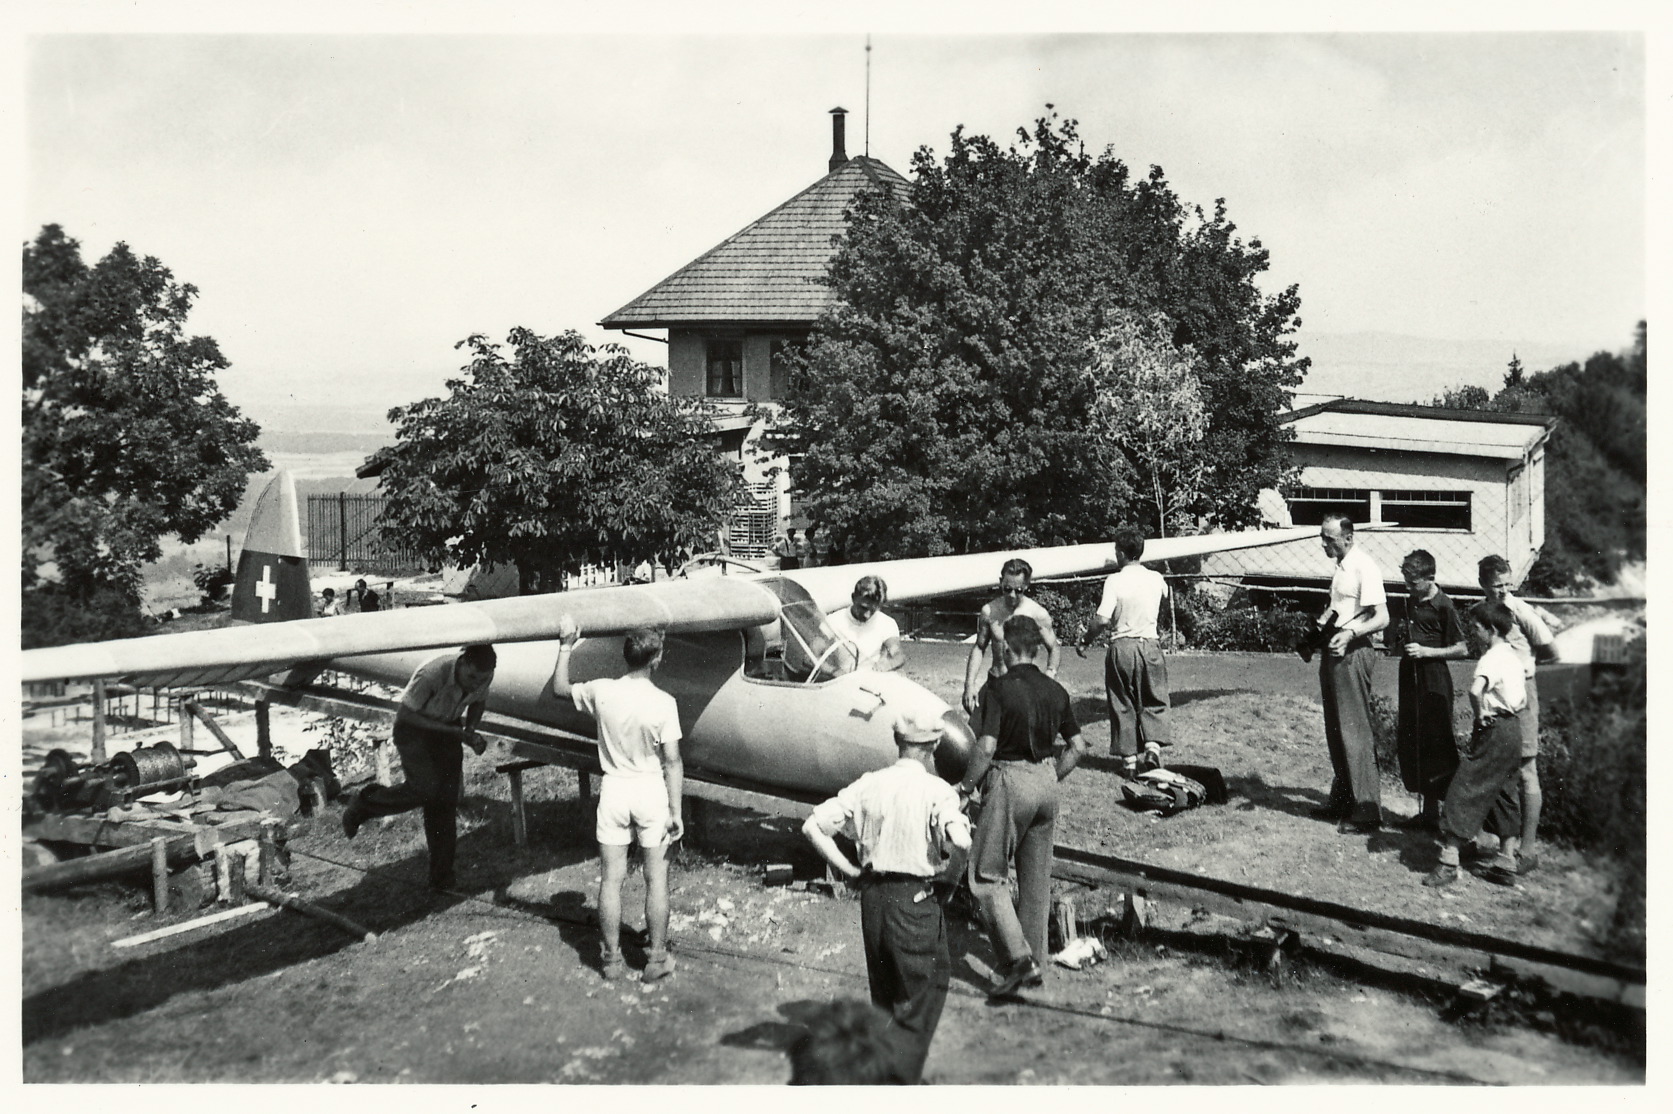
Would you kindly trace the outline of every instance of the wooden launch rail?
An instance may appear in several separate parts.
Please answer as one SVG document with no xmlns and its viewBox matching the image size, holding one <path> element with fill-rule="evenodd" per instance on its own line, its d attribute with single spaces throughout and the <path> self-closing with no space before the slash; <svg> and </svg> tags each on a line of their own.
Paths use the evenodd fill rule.
<svg viewBox="0 0 1673 1114">
<path fill-rule="evenodd" d="M 1308 947 L 1328 954 L 1328 940 L 1448 967 L 1492 968 L 1541 977 L 1556 988 L 1644 1009 L 1646 977 L 1644 968 L 1559 951 L 1513 940 L 1257 887 L 1058 844 L 1055 850 L 1055 876 L 1089 884 L 1123 886 L 1145 897 L 1169 901 L 1246 921 L 1260 921 L 1306 934 Z"/>
</svg>

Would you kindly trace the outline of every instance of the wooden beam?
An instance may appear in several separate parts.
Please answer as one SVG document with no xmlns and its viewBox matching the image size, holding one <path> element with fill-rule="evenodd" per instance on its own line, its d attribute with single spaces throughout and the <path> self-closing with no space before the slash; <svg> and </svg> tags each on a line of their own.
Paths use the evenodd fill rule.
<svg viewBox="0 0 1673 1114">
<path fill-rule="evenodd" d="M 220 743 L 223 748 L 241 762 L 245 757 L 234 742 L 207 711 L 195 701 L 186 701 L 182 705 L 191 715 L 202 722 L 211 732 Z"/>
</svg>

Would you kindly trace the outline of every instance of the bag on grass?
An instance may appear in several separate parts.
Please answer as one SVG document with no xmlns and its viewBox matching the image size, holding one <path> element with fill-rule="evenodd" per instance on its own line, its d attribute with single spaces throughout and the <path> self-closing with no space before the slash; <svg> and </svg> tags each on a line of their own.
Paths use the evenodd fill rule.
<svg viewBox="0 0 1673 1114">
<path fill-rule="evenodd" d="M 1122 779 L 1123 803 L 1138 811 L 1156 811 L 1165 817 L 1203 804 L 1208 798 L 1207 790 L 1201 783 L 1167 768 L 1159 768 L 1144 772 L 1131 779 Z"/>
</svg>

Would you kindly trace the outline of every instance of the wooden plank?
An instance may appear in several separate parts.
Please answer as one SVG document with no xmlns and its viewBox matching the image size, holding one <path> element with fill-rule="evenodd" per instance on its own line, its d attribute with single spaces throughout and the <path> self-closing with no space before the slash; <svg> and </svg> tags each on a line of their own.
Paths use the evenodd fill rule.
<svg viewBox="0 0 1673 1114">
<path fill-rule="evenodd" d="M 278 911 L 275 906 L 258 901 L 206 915 L 173 925 L 113 941 L 111 946 L 115 948 L 128 948 L 185 933 L 199 928 L 233 919 L 246 917 L 258 913 L 270 915 Z"/>
<path fill-rule="evenodd" d="M 23 834 L 31 839 L 75 843 L 97 847 L 117 848 L 147 843 L 156 836 L 192 839 L 198 832 L 213 831 L 227 841 L 258 837 L 260 832 L 260 820 L 243 820 L 217 825 L 202 825 L 158 818 L 154 819 L 113 821 L 101 816 L 46 814 L 26 824 Z"/>
</svg>

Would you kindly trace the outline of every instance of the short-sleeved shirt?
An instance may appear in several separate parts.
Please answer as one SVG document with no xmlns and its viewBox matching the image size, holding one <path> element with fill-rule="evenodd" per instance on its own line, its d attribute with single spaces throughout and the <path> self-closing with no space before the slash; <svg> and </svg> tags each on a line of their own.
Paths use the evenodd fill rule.
<svg viewBox="0 0 1673 1114">
<path fill-rule="evenodd" d="M 682 738 L 676 702 L 672 696 L 644 677 L 619 677 L 586 682 L 572 686 L 572 699 L 577 710 L 593 716 L 598 723 L 600 764 L 605 775 L 662 775 L 662 765 L 658 750 Z"/>
<path fill-rule="evenodd" d="M 416 669 L 401 697 L 400 705 L 437 721 L 450 724 L 458 722 L 471 704 L 485 701 L 493 679 L 492 670 L 478 688 L 467 691 L 460 686 L 456 678 L 457 654 L 449 654 L 432 659 Z"/>
<path fill-rule="evenodd" d="M 1478 661 L 1474 676 L 1478 680 L 1486 680 L 1486 688 L 1480 700 L 1480 709 L 1485 714 L 1516 714 L 1526 706 L 1526 693 L 1525 680 L 1520 659 L 1507 642 L 1501 642 L 1490 646 Z"/>
<path fill-rule="evenodd" d="M 816 807 L 813 814 L 816 823 L 828 836 L 844 830 L 857 844 L 862 866 L 877 872 L 905 874 L 928 878 L 940 872 L 944 837 L 948 831 L 962 825 L 968 833 L 970 823 L 961 812 L 957 790 L 913 759 L 903 757 L 890 767 L 868 773 Z"/>
<path fill-rule="evenodd" d="M 999 618 L 1005 602 L 1003 597 L 983 605 L 979 613 L 977 639 L 977 646 L 985 650 L 991 647 L 993 651 L 990 672 L 993 676 L 1001 675 L 1005 670 L 1002 646 L 1002 633 L 995 627 L 1002 628 L 1003 622 L 1012 617 L 1022 616 L 1034 619 L 1044 631 L 1049 629 L 1052 622 L 1050 615 L 1036 600 L 1023 596 L 1013 611 L 1003 619 Z"/>
<path fill-rule="evenodd" d="M 1522 662 L 1525 677 L 1535 676 L 1536 664 L 1533 647 L 1551 645 L 1553 638 L 1550 629 L 1532 606 L 1507 592 L 1503 602 L 1510 611 L 1516 622 L 1506 640 Z"/>
<path fill-rule="evenodd" d="M 1407 607 L 1409 641 L 1428 648 L 1445 648 L 1465 641 L 1465 636 L 1455 603 L 1437 587 L 1433 596 L 1429 600 L 1409 601 Z"/>
<path fill-rule="evenodd" d="M 1380 571 L 1372 558 L 1356 547 L 1350 548 L 1337 565 L 1330 584 L 1331 610 L 1336 614 L 1338 626 L 1348 624 L 1362 609 L 1386 604 L 1386 595 Z"/>
<path fill-rule="evenodd" d="M 1167 591 L 1165 577 L 1135 561 L 1127 564 L 1106 579 L 1097 614 L 1112 626 L 1111 637 L 1158 639 L 1157 625 L 1160 608 Z"/>
<path fill-rule="evenodd" d="M 852 642 L 858 647 L 859 655 L 858 669 L 873 669 L 878 663 L 882 648 L 889 640 L 899 638 L 900 632 L 897 622 L 881 610 L 876 611 L 864 624 L 855 619 L 850 608 L 846 607 L 826 617 L 829 625 L 838 637 Z"/>
<path fill-rule="evenodd" d="M 1047 677 L 1032 663 L 1014 665 L 1004 674 L 991 680 L 982 690 L 973 727 L 978 737 L 993 737 L 996 741 L 993 761 L 1041 761 L 1052 757 L 1057 737 L 1067 741 L 1081 732 L 1072 710 L 1069 694 L 1062 685 Z"/>
</svg>

